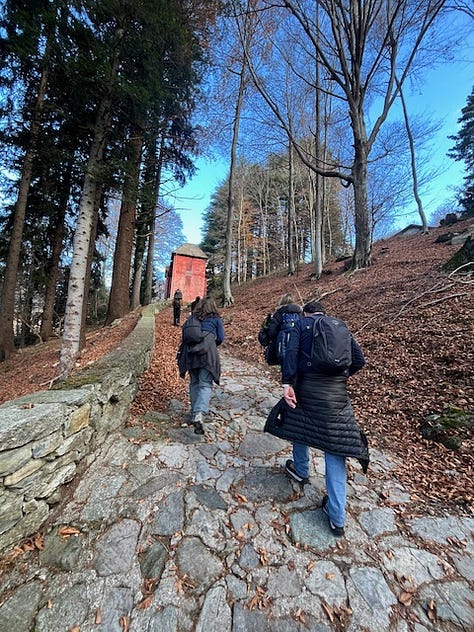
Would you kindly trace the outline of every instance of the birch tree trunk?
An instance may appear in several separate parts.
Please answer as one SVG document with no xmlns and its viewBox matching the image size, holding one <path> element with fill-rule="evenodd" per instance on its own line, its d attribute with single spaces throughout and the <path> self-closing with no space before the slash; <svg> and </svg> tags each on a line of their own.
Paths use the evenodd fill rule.
<svg viewBox="0 0 474 632">
<path fill-rule="evenodd" d="M 73 255 L 71 265 L 59 367 L 59 379 L 65 379 L 72 371 L 80 346 L 83 305 L 87 290 L 85 286 L 87 271 L 87 258 L 96 208 L 95 200 L 99 182 L 98 171 L 103 159 L 104 151 L 111 120 L 112 86 L 116 78 L 118 67 L 120 44 L 124 34 L 123 29 L 119 28 L 116 33 L 108 88 L 100 103 L 93 133 L 93 139 L 85 171 L 85 178 L 79 206 L 79 213 L 73 243 Z"/>
<path fill-rule="evenodd" d="M 93 220 L 91 231 L 91 237 L 89 243 L 89 247 L 87 255 L 86 272 L 84 285 L 85 289 L 85 294 L 82 309 L 81 324 L 79 350 L 85 349 L 86 343 L 86 329 L 90 291 L 90 283 L 93 259 L 98 226 L 99 212 L 100 205 L 102 194 L 102 188 L 99 182 L 97 184 L 94 207 Z"/>
</svg>

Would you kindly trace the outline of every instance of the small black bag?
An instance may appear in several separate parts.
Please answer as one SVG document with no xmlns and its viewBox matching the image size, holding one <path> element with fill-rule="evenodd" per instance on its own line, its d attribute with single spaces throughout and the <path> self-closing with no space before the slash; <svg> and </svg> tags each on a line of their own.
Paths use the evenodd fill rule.
<svg viewBox="0 0 474 632">
<path fill-rule="evenodd" d="M 277 355 L 277 339 L 274 339 L 269 342 L 268 346 L 265 347 L 264 352 L 264 356 L 266 361 L 268 365 L 273 366 L 281 364 Z"/>
</svg>

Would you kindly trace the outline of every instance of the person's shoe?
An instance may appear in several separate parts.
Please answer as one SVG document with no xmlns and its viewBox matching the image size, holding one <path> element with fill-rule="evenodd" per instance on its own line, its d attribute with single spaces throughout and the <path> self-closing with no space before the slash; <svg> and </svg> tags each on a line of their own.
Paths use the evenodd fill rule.
<svg viewBox="0 0 474 632">
<path fill-rule="evenodd" d="M 296 482 L 302 485 L 309 484 L 309 479 L 305 477 L 300 476 L 296 471 L 294 467 L 294 464 L 292 460 L 287 460 L 285 466 L 285 470 L 286 474 Z"/>
<path fill-rule="evenodd" d="M 322 503 L 322 508 L 323 512 L 327 515 L 331 532 L 332 532 L 334 536 L 340 537 L 344 536 L 345 530 L 344 532 L 344 527 L 339 527 L 335 525 L 334 524 L 329 517 L 327 506 L 329 499 L 327 495 L 326 494 L 323 498 Z"/>
<path fill-rule="evenodd" d="M 194 430 L 195 434 L 204 434 L 204 431 L 202 423 L 203 420 L 203 416 L 202 412 L 197 412 L 194 416 L 193 420 L 193 424 L 195 428 Z"/>
</svg>

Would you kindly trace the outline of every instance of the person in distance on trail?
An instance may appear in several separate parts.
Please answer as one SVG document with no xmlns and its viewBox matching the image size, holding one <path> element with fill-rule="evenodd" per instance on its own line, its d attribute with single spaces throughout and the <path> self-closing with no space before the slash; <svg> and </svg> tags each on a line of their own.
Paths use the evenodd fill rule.
<svg viewBox="0 0 474 632">
<path fill-rule="evenodd" d="M 265 354 L 266 359 L 269 364 L 282 364 L 285 351 L 289 336 L 288 334 L 289 330 L 302 315 L 302 308 L 294 302 L 292 297 L 289 293 L 282 295 L 279 301 L 275 312 L 267 317 L 262 326 L 258 335 L 258 339 L 261 345 L 268 348 Z"/>
<path fill-rule="evenodd" d="M 207 297 L 200 300 L 196 306 L 193 314 L 188 321 L 194 317 L 200 321 L 203 336 L 202 341 L 185 349 L 183 353 L 178 353 L 178 364 L 180 376 L 184 377 L 187 370 L 190 378 L 189 391 L 191 407 L 191 417 L 194 428 L 195 434 L 204 434 L 204 416 L 208 414 L 213 382 L 219 385 L 221 369 L 220 359 L 217 347 L 224 341 L 225 334 L 222 319 L 219 313 L 215 299 Z"/>
<path fill-rule="evenodd" d="M 191 314 L 193 314 L 197 305 L 201 299 L 201 297 L 200 296 L 196 296 L 196 298 L 191 302 L 190 307 Z"/>
<path fill-rule="evenodd" d="M 327 514 L 331 531 L 336 536 L 344 535 L 346 512 L 346 457 L 353 457 L 359 460 L 365 473 L 368 466 L 369 458 L 366 438 L 357 425 L 347 390 L 347 379 L 365 365 L 365 359 L 361 349 L 342 321 L 330 319 L 341 324 L 346 348 L 346 366 L 333 371 L 322 370 L 315 360 L 315 347 L 322 336 L 314 336 L 316 320 L 326 315 L 322 304 L 312 300 L 303 307 L 304 316 L 292 331 L 282 368 L 283 399 L 274 407 L 267 420 L 265 431 L 291 441 L 293 445 L 293 460 L 286 460 L 285 471 L 289 477 L 303 485 L 309 482 L 309 446 L 318 448 L 324 451 L 326 492 L 322 502 L 322 509 Z"/>
<path fill-rule="evenodd" d="M 181 312 L 182 300 L 183 298 L 181 290 L 178 288 L 175 292 L 173 298 L 173 324 L 178 327 L 180 323 Z"/>
</svg>

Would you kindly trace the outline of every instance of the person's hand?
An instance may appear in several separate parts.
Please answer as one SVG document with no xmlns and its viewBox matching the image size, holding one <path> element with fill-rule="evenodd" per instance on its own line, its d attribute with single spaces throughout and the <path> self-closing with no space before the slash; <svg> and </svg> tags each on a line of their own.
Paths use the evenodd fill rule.
<svg viewBox="0 0 474 632">
<path fill-rule="evenodd" d="M 284 385 L 283 390 L 283 396 L 285 400 L 285 401 L 291 408 L 295 408 L 296 406 L 296 398 L 293 386 L 289 385 Z"/>
</svg>

